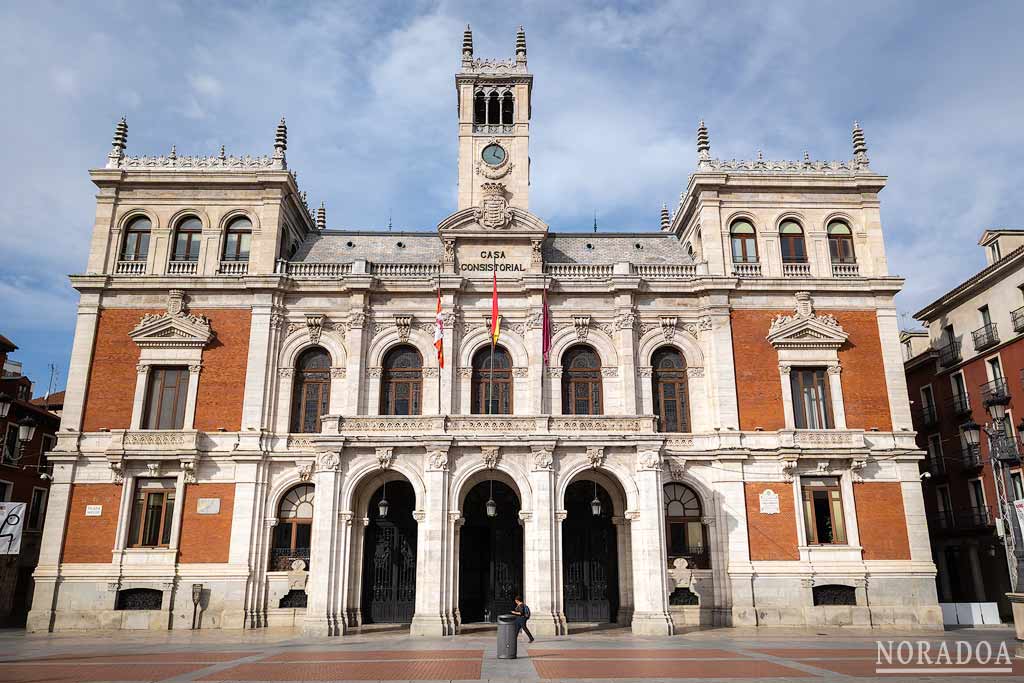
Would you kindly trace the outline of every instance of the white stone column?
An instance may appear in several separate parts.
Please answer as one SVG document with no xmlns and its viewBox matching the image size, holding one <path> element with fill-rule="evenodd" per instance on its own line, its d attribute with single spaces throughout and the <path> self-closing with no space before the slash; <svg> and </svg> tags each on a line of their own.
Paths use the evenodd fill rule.
<svg viewBox="0 0 1024 683">
<path fill-rule="evenodd" d="M 65 393 L 65 401 L 61 421 L 61 431 L 80 431 L 82 427 L 83 408 L 90 370 L 99 313 L 99 296 L 97 292 L 88 291 L 82 293 L 78 307 L 76 324 Z"/>
<path fill-rule="evenodd" d="M 271 426 L 268 421 L 269 417 L 264 415 L 264 406 L 268 406 L 267 397 L 268 388 L 273 386 L 271 380 L 275 373 L 276 363 L 272 357 L 274 346 L 274 323 L 275 315 L 280 316 L 273 304 L 272 295 L 256 294 L 252 309 L 243 400 L 241 431 L 260 430 Z"/>
<path fill-rule="evenodd" d="M 310 635 L 340 635 L 344 628 L 344 621 L 334 609 L 335 600 L 333 580 L 338 569 L 336 565 L 336 552 L 338 540 L 338 505 L 340 485 L 340 455 L 335 452 L 318 453 L 314 475 L 315 498 L 309 573 L 306 587 L 307 597 L 307 611 L 302 626 L 304 633 Z"/>
<path fill-rule="evenodd" d="M 60 575 L 59 566 L 68 519 L 71 485 L 74 477 L 77 454 L 64 454 L 52 453 L 47 457 L 52 466 L 53 479 L 49 491 L 38 561 L 33 577 L 35 584 L 32 600 L 32 608 L 29 612 L 26 627 L 27 632 L 52 632 L 55 607 L 58 595 L 57 584 Z"/>
<path fill-rule="evenodd" d="M 344 415 L 354 415 L 363 414 L 361 407 L 366 399 L 366 391 L 363 378 L 364 366 L 364 342 L 366 315 L 362 310 L 349 315 L 348 322 L 349 326 L 345 339 L 347 350 L 347 368 L 344 382 L 347 389 L 345 402 L 342 409 Z"/>
<path fill-rule="evenodd" d="M 671 635 L 674 631 L 668 608 L 667 559 L 664 520 L 661 457 L 657 446 L 638 446 L 635 479 L 638 490 L 637 509 L 630 529 L 633 570 L 633 594 L 634 608 L 632 622 L 633 633 L 647 635 Z"/>
<path fill-rule="evenodd" d="M 627 415 L 642 413 L 641 397 L 637 387 L 637 377 L 635 341 L 635 326 L 637 317 L 628 294 L 622 297 L 629 302 L 629 306 L 621 308 L 616 315 L 615 325 L 621 373 L 622 405 L 621 413 Z"/>
<path fill-rule="evenodd" d="M 877 312 L 879 336 L 882 352 L 882 357 L 887 389 L 893 431 L 913 430 L 906 379 L 899 340 L 899 332 L 897 312 L 891 298 L 879 302 Z M 876 426 L 884 432 L 889 425 L 866 425 L 869 427 Z"/>
<path fill-rule="evenodd" d="M 454 635 L 454 623 L 447 609 L 449 602 L 445 589 L 447 584 L 446 575 L 451 569 L 450 559 L 446 551 L 449 526 L 447 516 L 448 509 L 449 459 L 447 445 L 428 447 L 424 480 L 425 492 L 417 520 L 417 575 L 415 612 L 410 629 L 410 635 L 441 636 Z"/>
<path fill-rule="evenodd" d="M 554 537 L 556 504 L 555 479 L 553 469 L 553 444 L 533 448 L 531 455 L 531 468 L 529 479 L 532 492 L 532 509 L 526 522 L 524 545 L 524 598 L 531 607 L 531 630 L 540 635 L 563 635 L 567 633 L 564 616 L 558 609 L 557 591 L 559 583 L 556 579 L 559 563 L 555 561 L 556 546 Z"/>
<path fill-rule="evenodd" d="M 738 404 L 729 304 L 728 299 L 721 295 L 711 295 L 710 314 L 711 329 L 706 333 L 708 339 L 707 346 L 708 360 L 705 364 L 706 378 L 710 391 L 713 412 L 717 415 L 717 423 L 724 430 L 739 430 Z"/>
<path fill-rule="evenodd" d="M 143 417 L 143 413 L 145 409 L 145 395 L 149 380 L 151 368 L 149 364 L 140 363 L 136 366 L 137 372 L 137 377 L 134 391 L 133 406 L 130 422 L 130 429 L 135 430 L 141 429 Z"/>
<path fill-rule="evenodd" d="M 526 387 L 525 391 L 527 400 L 523 402 L 521 409 L 517 403 L 515 410 L 518 414 L 541 414 L 545 413 L 544 402 L 544 370 L 545 366 L 543 358 L 543 295 L 531 294 L 530 299 L 531 308 L 527 321 L 527 327 L 525 337 L 528 355 L 528 373 L 525 382 Z"/>
<path fill-rule="evenodd" d="M 831 400 L 835 429 L 847 429 L 845 409 L 845 404 L 842 390 L 841 375 L 841 366 L 837 363 L 828 365 L 827 371 L 827 375 L 829 383 L 829 391 Z"/>
<path fill-rule="evenodd" d="M 562 415 L 562 372 L 563 370 L 561 366 L 553 366 L 548 368 L 547 373 L 547 378 L 549 389 L 548 393 L 550 397 L 549 413 L 552 415 Z"/>
<path fill-rule="evenodd" d="M 263 625 L 262 599 L 265 593 L 263 589 L 269 558 L 265 551 L 268 546 L 265 529 L 266 465 L 263 454 L 258 452 L 234 455 L 235 468 L 234 472 L 235 488 L 233 504 L 231 534 L 229 546 L 229 564 L 238 567 L 249 567 L 241 605 L 226 607 L 224 617 L 225 627 L 232 628 L 258 627 Z"/>
<path fill-rule="evenodd" d="M 444 343 L 443 349 L 445 367 L 439 370 L 440 394 L 439 414 L 452 414 L 456 412 L 457 406 L 454 402 L 456 385 L 457 380 L 455 376 L 457 361 L 457 350 L 455 324 L 456 316 L 453 312 L 455 308 L 454 294 L 446 294 L 442 301 L 442 311 Z"/>
<path fill-rule="evenodd" d="M 795 429 L 795 419 L 791 381 L 792 365 L 788 363 L 781 363 L 779 366 L 783 408 L 784 412 L 784 420 L 786 429 Z"/>
<path fill-rule="evenodd" d="M 719 536 L 724 547 L 720 558 L 713 558 L 721 573 L 715 573 L 716 581 L 722 579 L 723 606 L 731 604 L 730 626 L 757 626 L 757 618 L 754 608 L 754 601 L 747 521 L 743 464 L 736 461 L 718 461 L 712 470 L 717 504 L 716 515 L 724 521 Z M 770 484 L 765 487 L 777 488 L 785 485 L 780 482 Z"/>
<path fill-rule="evenodd" d="M 189 374 L 188 388 L 187 388 L 184 419 L 184 429 L 190 430 L 194 428 L 197 403 L 198 387 L 202 365 L 201 363 L 193 363 L 188 366 Z"/>
</svg>

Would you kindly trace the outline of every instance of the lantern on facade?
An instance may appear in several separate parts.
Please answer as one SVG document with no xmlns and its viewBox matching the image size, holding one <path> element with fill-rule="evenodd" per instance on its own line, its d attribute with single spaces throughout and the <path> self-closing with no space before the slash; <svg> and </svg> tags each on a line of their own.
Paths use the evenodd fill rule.
<svg viewBox="0 0 1024 683">
<path fill-rule="evenodd" d="M 497 517 L 497 505 L 493 497 L 493 480 L 490 480 L 490 493 L 489 498 L 485 505 L 486 509 L 486 513 L 488 517 L 493 518 Z"/>
<path fill-rule="evenodd" d="M 973 420 L 965 424 L 961 425 L 961 439 L 964 447 L 971 449 L 977 448 L 980 442 L 980 426 Z"/>
<path fill-rule="evenodd" d="M 389 504 L 386 498 L 386 481 L 385 481 L 382 488 L 382 495 L 381 499 L 378 504 L 379 516 L 382 518 L 386 518 L 388 514 Z"/>
<path fill-rule="evenodd" d="M 9 395 L 3 392 L 0 392 L 0 419 L 6 418 L 14 399 Z"/>
<path fill-rule="evenodd" d="M 34 436 L 37 422 L 30 416 L 26 416 L 17 422 L 19 427 L 18 438 L 23 445 L 26 444 L 32 440 Z"/>
<path fill-rule="evenodd" d="M 597 517 L 601 515 L 602 509 L 602 505 L 598 497 L 597 483 L 595 479 L 594 484 L 594 497 L 591 503 L 591 511 L 593 516 Z"/>
</svg>

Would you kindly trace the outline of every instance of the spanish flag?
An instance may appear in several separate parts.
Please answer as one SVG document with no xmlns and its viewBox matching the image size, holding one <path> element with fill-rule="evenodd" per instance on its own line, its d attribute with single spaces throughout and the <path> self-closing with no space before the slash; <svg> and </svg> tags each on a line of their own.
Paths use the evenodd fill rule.
<svg viewBox="0 0 1024 683">
<path fill-rule="evenodd" d="M 441 303 L 440 291 L 438 288 L 437 293 L 437 299 L 435 323 L 434 345 L 437 350 L 437 358 L 439 368 L 444 369 L 444 354 L 443 350 L 444 340 L 443 321 Z"/>
<path fill-rule="evenodd" d="M 496 274 L 496 267 L 492 272 L 493 283 L 492 290 L 491 332 L 491 341 L 492 345 L 497 343 L 500 331 L 500 319 L 498 297 Z"/>
</svg>

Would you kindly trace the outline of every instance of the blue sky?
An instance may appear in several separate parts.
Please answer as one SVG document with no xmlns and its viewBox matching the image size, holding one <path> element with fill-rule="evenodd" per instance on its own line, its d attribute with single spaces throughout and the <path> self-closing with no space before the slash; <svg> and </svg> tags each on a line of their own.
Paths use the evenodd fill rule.
<svg viewBox="0 0 1024 683">
<path fill-rule="evenodd" d="M 454 2 L 353 3 L 62 2 L 0 3 L 0 127 L 4 140 L 0 147 L 0 332 L 17 343 L 28 374 L 44 387 L 51 362 L 65 380 L 78 299 L 65 276 L 83 270 L 96 204 L 86 169 L 102 166 L 118 116 L 129 117 L 129 154 L 161 154 L 175 144 L 179 153 L 270 153 L 277 118 L 288 116 L 290 164 L 313 203 L 326 202 L 330 228 L 383 228 L 390 212 L 398 229 L 429 229 L 454 209 L 456 184 L 454 74 L 459 65 L 462 28 L 472 23 L 477 56 L 512 57 L 516 27 L 525 24 L 534 89 L 531 208 L 558 230 L 588 230 L 596 209 L 601 229 L 656 230 L 661 202 L 675 202 L 695 164 L 695 128 L 700 117 L 708 121 L 713 155 L 723 158 L 800 158 L 805 149 L 816 159 L 849 158 L 851 122 L 858 118 L 865 128 L 873 167 L 890 178 L 881 203 L 891 272 L 909 279 L 897 302 L 904 313 L 914 310 L 981 267 L 984 255 L 974 244 L 985 226 L 1019 226 L 1024 194 L 1022 68 L 1024 64 L 1024 3 L 885 2 L 755 2 L 504 3 Z"/>
</svg>

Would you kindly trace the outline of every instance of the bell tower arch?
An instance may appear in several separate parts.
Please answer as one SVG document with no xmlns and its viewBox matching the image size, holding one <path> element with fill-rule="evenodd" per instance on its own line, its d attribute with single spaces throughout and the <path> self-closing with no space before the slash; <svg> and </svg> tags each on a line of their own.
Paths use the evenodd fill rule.
<svg viewBox="0 0 1024 683">
<path fill-rule="evenodd" d="M 472 32 L 468 24 L 463 37 L 461 70 L 456 75 L 459 124 L 458 185 L 458 210 L 481 205 L 485 194 L 493 193 L 498 186 L 509 206 L 529 210 L 529 129 L 531 112 L 532 76 L 528 71 L 525 31 L 521 26 L 516 35 L 515 57 L 511 59 L 482 59 L 474 57 Z"/>
</svg>

